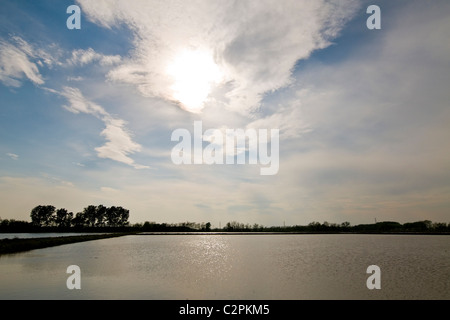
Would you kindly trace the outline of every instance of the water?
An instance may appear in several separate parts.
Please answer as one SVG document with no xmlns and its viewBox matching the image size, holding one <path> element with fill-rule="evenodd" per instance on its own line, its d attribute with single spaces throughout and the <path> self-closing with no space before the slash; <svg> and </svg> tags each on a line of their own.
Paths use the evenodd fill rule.
<svg viewBox="0 0 450 320">
<path fill-rule="evenodd" d="M 252 299 L 296 300 L 315 299 L 450 299 L 450 236 L 404 235 L 135 235 L 85 242 L 0 256 L 0 299 L 235 299 L 239 300 Z M 366 272 L 368 265 L 378 265 L 381 270 L 381 290 L 369 290 L 365 283 L 369 276 Z M 81 270 L 81 290 L 69 290 L 66 285 L 68 265 L 78 265 Z"/>
</svg>

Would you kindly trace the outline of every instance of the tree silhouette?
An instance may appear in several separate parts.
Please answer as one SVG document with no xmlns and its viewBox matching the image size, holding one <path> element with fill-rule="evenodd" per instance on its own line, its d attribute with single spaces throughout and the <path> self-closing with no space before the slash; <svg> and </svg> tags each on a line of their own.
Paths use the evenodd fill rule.
<svg viewBox="0 0 450 320">
<path fill-rule="evenodd" d="M 72 220 L 72 225 L 75 227 L 83 227 L 87 225 L 86 219 L 83 212 L 78 212 Z"/>
<path fill-rule="evenodd" d="M 32 209 L 30 216 L 31 216 L 32 223 L 34 226 L 38 226 L 43 227 L 50 226 L 53 224 L 54 220 L 55 207 L 51 205 L 39 205 Z"/>
<path fill-rule="evenodd" d="M 95 226 L 95 225 L 97 218 L 97 207 L 93 205 L 89 205 L 88 207 L 84 208 L 83 213 L 83 215 L 88 226 L 91 227 Z"/>
<path fill-rule="evenodd" d="M 95 226 L 100 227 L 106 226 L 105 225 L 106 221 L 106 217 L 107 207 L 106 207 L 102 205 L 98 205 L 96 209 L 96 221 Z"/>
<path fill-rule="evenodd" d="M 118 224 L 118 218 L 116 213 L 117 209 L 115 206 L 113 206 L 106 209 L 106 219 L 108 226 L 117 226 Z"/>
<path fill-rule="evenodd" d="M 95 206 L 90 204 L 88 207 L 84 208 L 82 212 L 77 213 L 75 217 L 72 220 L 72 224 L 77 227 L 121 227 L 126 226 L 130 223 L 128 222 L 129 216 L 129 210 L 119 206 L 106 207 L 102 205 Z"/>
<path fill-rule="evenodd" d="M 129 210 L 125 209 L 124 208 L 119 206 L 120 207 L 115 207 L 115 224 L 111 226 L 126 226 L 128 223 L 129 214 Z"/>
<path fill-rule="evenodd" d="M 62 208 L 56 211 L 56 215 L 54 220 L 57 227 L 65 228 L 71 226 L 73 217 L 73 213 L 72 212 L 68 212 L 66 209 Z"/>
</svg>

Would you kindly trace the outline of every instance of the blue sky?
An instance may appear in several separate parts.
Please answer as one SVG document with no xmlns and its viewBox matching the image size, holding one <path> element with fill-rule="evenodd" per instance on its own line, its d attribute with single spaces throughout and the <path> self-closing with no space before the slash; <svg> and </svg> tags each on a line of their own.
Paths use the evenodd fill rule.
<svg viewBox="0 0 450 320">
<path fill-rule="evenodd" d="M 130 209 L 130 222 L 155 221 L 159 222 L 208 221 L 214 226 L 231 221 L 262 225 L 305 224 L 314 221 L 365 223 L 386 220 L 405 222 L 429 219 L 438 222 L 449 222 L 450 194 L 449 110 L 450 8 L 448 1 L 299 1 L 164 1 L 4 1 L 0 5 L 0 188 L 1 218 L 28 220 L 31 209 L 38 204 L 50 204 L 76 212 L 91 204 L 120 205 Z M 193 131 L 193 123 L 200 120 L 205 128 L 280 129 L 279 173 L 271 176 L 260 176 L 260 165 L 174 165 L 171 160 L 171 133 L 180 127 Z M 366 7 L 376 3 L 381 9 L 381 30 L 368 30 Z M 73 3 L 81 7 L 81 29 L 68 30 L 66 8 Z"/>
</svg>

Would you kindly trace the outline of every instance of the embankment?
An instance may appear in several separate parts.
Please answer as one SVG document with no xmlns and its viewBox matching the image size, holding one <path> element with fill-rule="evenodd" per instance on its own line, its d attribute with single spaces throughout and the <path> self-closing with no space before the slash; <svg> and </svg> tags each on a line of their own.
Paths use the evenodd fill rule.
<svg viewBox="0 0 450 320">
<path fill-rule="evenodd" d="M 0 240 L 0 255 L 5 254 L 14 253 L 55 246 L 80 242 L 102 239 L 124 236 L 125 235 L 134 234 L 132 233 L 109 233 L 107 234 L 95 234 L 91 235 L 69 236 L 52 237 L 34 238 L 30 238 L 4 239 Z"/>
</svg>

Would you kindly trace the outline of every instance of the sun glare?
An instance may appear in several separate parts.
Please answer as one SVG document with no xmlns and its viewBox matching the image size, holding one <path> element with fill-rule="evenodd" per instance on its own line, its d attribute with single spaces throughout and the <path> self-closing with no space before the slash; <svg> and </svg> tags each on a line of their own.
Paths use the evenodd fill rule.
<svg viewBox="0 0 450 320">
<path fill-rule="evenodd" d="M 174 59 L 167 69 L 167 73 L 173 80 L 173 85 L 171 86 L 173 98 L 181 103 L 183 108 L 191 112 L 200 112 L 203 108 L 205 102 L 209 95 L 213 84 L 219 82 L 222 76 L 218 66 L 209 52 L 197 50 L 185 50 Z"/>
</svg>

